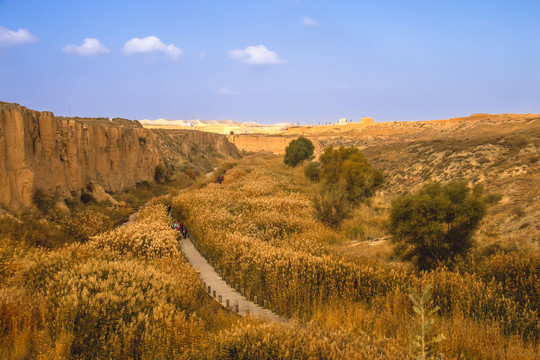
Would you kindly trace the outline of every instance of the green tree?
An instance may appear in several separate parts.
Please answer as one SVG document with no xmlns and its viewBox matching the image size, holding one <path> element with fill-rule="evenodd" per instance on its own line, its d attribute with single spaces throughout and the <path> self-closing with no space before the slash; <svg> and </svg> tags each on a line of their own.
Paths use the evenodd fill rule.
<svg viewBox="0 0 540 360">
<path fill-rule="evenodd" d="M 349 199 L 351 202 L 356 203 L 372 196 L 375 189 L 382 184 L 384 177 L 381 171 L 374 169 L 367 159 L 360 150 L 354 147 L 341 147 L 336 149 L 331 146 L 326 148 L 319 158 L 321 164 L 320 168 L 319 177 L 322 182 L 328 184 L 332 184 L 343 183 Z"/>
<path fill-rule="evenodd" d="M 314 146 L 312 142 L 308 139 L 302 136 L 297 139 L 291 141 L 285 150 L 284 163 L 290 166 L 295 167 L 305 160 L 309 159 L 313 155 L 314 151 Z"/>
<path fill-rule="evenodd" d="M 454 181 L 444 185 L 434 182 L 423 187 L 417 194 L 401 197 L 393 201 L 390 216 L 390 229 L 395 252 L 405 259 L 413 261 L 420 270 L 433 268 L 440 262 L 451 260 L 460 255 L 466 255 L 473 245 L 473 234 L 486 214 L 487 209 L 485 201 L 482 197 L 483 190 L 480 186 L 476 186 L 472 189 L 463 181 Z"/>
</svg>

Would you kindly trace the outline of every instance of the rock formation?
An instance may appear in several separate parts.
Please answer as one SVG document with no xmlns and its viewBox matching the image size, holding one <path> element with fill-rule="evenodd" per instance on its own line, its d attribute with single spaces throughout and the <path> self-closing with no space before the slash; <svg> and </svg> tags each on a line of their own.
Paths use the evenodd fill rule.
<svg viewBox="0 0 540 360">
<path fill-rule="evenodd" d="M 79 192 L 92 184 L 98 184 L 106 190 L 116 191 L 132 186 L 141 181 L 153 181 L 157 164 L 169 164 L 177 161 L 179 157 L 187 157 L 191 152 L 206 148 L 229 155 L 237 153 L 236 147 L 228 142 L 224 135 L 202 133 L 189 130 L 179 130 L 172 133 L 167 133 L 145 129 L 138 122 L 120 119 L 88 119 L 56 117 L 50 112 L 33 111 L 19 105 L 0 102 L 0 206 L 15 210 L 31 205 L 33 192 L 37 189 L 67 197 L 72 191 Z"/>
<path fill-rule="evenodd" d="M 297 138 L 298 136 L 267 135 L 263 134 L 239 134 L 235 135 L 228 135 L 227 139 L 239 149 L 250 152 L 269 151 L 278 154 L 285 154 L 285 149 L 289 142 Z"/>
</svg>

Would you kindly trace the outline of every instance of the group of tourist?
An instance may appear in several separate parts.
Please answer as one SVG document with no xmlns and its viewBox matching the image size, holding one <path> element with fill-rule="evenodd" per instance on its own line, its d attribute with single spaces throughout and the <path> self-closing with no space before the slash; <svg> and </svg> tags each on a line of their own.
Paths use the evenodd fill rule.
<svg viewBox="0 0 540 360">
<path fill-rule="evenodd" d="M 186 239 L 188 236 L 188 232 L 182 221 L 179 222 L 181 223 L 176 223 L 176 222 L 172 225 L 172 229 L 173 229 L 179 232 L 179 235 L 182 236 L 183 239 Z"/>
<path fill-rule="evenodd" d="M 215 183 L 222 184 L 224 180 L 224 176 L 226 172 L 226 170 L 224 170 L 223 174 L 217 178 L 217 181 L 216 179 Z"/>
<path fill-rule="evenodd" d="M 181 220 L 180 223 L 176 222 L 171 226 L 173 230 L 175 230 L 178 232 L 177 239 L 180 239 L 179 235 L 181 238 L 185 239 L 188 237 L 188 233 L 187 229 Z M 167 208 L 167 214 L 172 220 L 172 205 L 168 205 Z"/>
</svg>

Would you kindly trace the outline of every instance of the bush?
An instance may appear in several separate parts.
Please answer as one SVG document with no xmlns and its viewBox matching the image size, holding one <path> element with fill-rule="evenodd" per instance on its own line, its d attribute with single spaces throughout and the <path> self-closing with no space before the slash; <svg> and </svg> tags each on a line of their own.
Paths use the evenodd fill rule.
<svg viewBox="0 0 540 360">
<path fill-rule="evenodd" d="M 37 188 L 34 192 L 32 199 L 33 202 L 40 212 L 44 213 L 48 213 L 52 208 L 54 205 L 54 199 L 51 195 L 47 194 L 41 189 Z"/>
<path fill-rule="evenodd" d="M 326 184 L 331 184 L 344 183 L 349 200 L 356 203 L 372 196 L 375 189 L 383 183 L 384 177 L 381 171 L 374 169 L 367 159 L 357 148 L 351 147 L 346 148 L 342 146 L 338 149 L 335 149 L 331 146 L 326 148 L 319 158 L 321 165 L 319 174 L 319 178 Z"/>
<path fill-rule="evenodd" d="M 347 194 L 341 186 L 331 187 L 324 187 L 320 194 L 315 196 L 313 199 L 313 204 L 315 212 L 315 217 L 323 223 L 333 228 L 338 229 L 346 218 L 350 217 L 351 211 L 351 207 L 349 202 L 347 199 Z"/>
<path fill-rule="evenodd" d="M 499 193 L 491 193 L 493 194 L 488 194 L 485 196 L 485 200 L 488 205 L 494 205 L 499 203 L 502 199 L 503 195 Z"/>
<path fill-rule="evenodd" d="M 165 183 L 168 179 L 168 175 L 166 170 L 164 166 L 161 164 L 160 164 L 156 166 L 155 169 L 154 179 L 156 183 L 161 184 Z"/>
<path fill-rule="evenodd" d="M 365 230 L 363 226 L 359 225 L 354 225 L 352 226 L 346 230 L 346 235 L 348 239 L 353 240 L 361 240 L 365 238 Z"/>
<path fill-rule="evenodd" d="M 441 262 L 453 259 L 460 255 L 466 255 L 473 245 L 472 235 L 486 214 L 486 205 L 482 195 L 481 188 L 476 187 L 471 190 L 464 181 L 454 181 L 445 185 L 435 182 L 424 186 L 419 193 L 399 198 L 393 201 L 390 216 L 390 230 L 395 251 L 405 259 L 413 260 L 419 269 L 431 269 Z"/>
<path fill-rule="evenodd" d="M 80 198 L 80 199 L 84 204 L 95 203 L 96 201 L 96 200 L 93 195 L 89 192 L 85 191 L 82 191 Z"/>
<path fill-rule="evenodd" d="M 313 155 L 314 151 L 314 146 L 312 142 L 308 139 L 302 136 L 297 139 L 291 141 L 285 150 L 284 163 L 290 166 L 295 167 L 305 160 L 309 159 Z"/>
<path fill-rule="evenodd" d="M 311 162 L 307 164 L 306 164 L 304 168 L 304 173 L 307 178 L 311 181 L 314 182 L 318 182 L 319 180 L 320 167 L 320 163 L 315 162 Z"/>
</svg>

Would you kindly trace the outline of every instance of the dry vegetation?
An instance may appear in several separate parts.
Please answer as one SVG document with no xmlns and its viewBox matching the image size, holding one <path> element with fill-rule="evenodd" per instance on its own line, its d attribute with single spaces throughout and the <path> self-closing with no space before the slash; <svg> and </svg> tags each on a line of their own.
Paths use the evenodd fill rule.
<svg viewBox="0 0 540 360">
<path fill-rule="evenodd" d="M 483 246 L 502 248 L 510 248 L 529 246 L 538 247 L 540 238 L 540 204 L 539 199 L 540 187 L 540 120 L 536 119 L 529 122 L 522 121 L 477 129 L 466 132 L 458 130 L 453 134 L 443 134 L 418 141 L 403 141 L 374 143 L 363 150 L 366 155 L 375 166 L 383 170 L 387 176 L 386 188 L 378 195 L 387 198 L 385 202 L 397 195 L 406 193 L 419 188 L 428 180 L 435 180 L 446 182 L 456 179 L 462 179 L 483 184 L 491 202 L 491 208 L 479 234 Z"/>
<path fill-rule="evenodd" d="M 419 273 L 393 256 L 388 240 L 388 199 L 415 183 L 426 168 L 435 169 L 424 177 L 440 178 L 431 158 L 413 178 L 390 171 L 384 194 L 358 206 L 338 231 L 326 227 L 316 220 L 311 200 L 319 188 L 304 177 L 303 168 L 291 169 L 282 164 L 282 157 L 260 154 L 220 166 L 215 175 L 227 170 L 224 184 L 213 184 L 213 177 L 183 192 L 174 191 L 173 215 L 182 219 L 205 253 L 232 283 L 241 285 L 276 312 L 292 319 L 287 324 L 267 323 L 252 319 L 242 319 L 220 308 L 205 295 L 194 269 L 185 262 L 164 208 L 157 200 L 141 211 L 136 221 L 111 230 L 111 216 L 91 210 L 56 222 L 9 218 L 0 219 L 0 359 L 97 359 L 415 359 L 410 328 L 416 322 L 409 297 L 410 288 L 419 293 L 428 283 L 433 285 L 433 304 L 441 308 L 434 316 L 433 334 L 443 333 L 446 337 L 432 348 L 446 359 L 540 359 L 540 252 L 527 244 L 489 248 L 490 232 L 499 232 L 498 223 L 489 219 L 477 237 L 478 244 L 470 257 L 451 266 Z M 395 169 L 396 153 L 378 154 L 374 148 L 366 154 L 382 169 Z M 528 203 L 512 210 L 516 224 L 528 217 L 534 204 Z M 434 144 L 396 145 L 395 151 L 414 153 Z M 145 185 L 144 199 L 170 191 Z M 488 217 L 499 217 L 500 203 L 491 206 Z M 496 193 L 494 185 L 487 181 L 487 189 Z M 439 156 L 436 150 L 426 156 Z"/>
<path fill-rule="evenodd" d="M 462 356 L 473 357 L 498 358 L 503 352 L 513 358 L 529 358 L 538 356 L 538 336 L 540 332 L 538 275 L 540 270 L 539 253 L 523 255 L 500 253 L 493 256 L 480 256 L 461 261 L 454 269 L 443 268 L 418 274 L 409 271 L 406 265 L 377 256 L 351 256 L 339 254 L 353 226 L 363 226 L 366 230 L 357 232 L 360 238 L 368 233 L 378 236 L 384 234 L 384 216 L 374 203 L 366 216 L 359 208 L 355 218 L 368 220 L 359 224 L 352 219 L 340 234 L 327 229 L 314 220 L 310 199 L 315 189 L 304 179 L 302 170 L 289 170 L 276 159 L 259 156 L 243 162 L 227 172 L 227 180 L 223 185 L 211 184 L 181 194 L 174 199 L 177 215 L 185 219 L 206 255 L 235 283 L 241 284 L 260 299 L 266 299 L 272 308 L 279 313 L 309 324 L 315 321 L 324 329 L 334 326 L 354 337 L 365 333 L 376 342 L 385 338 L 403 358 L 408 352 L 411 337 L 407 331 L 411 309 L 407 296 L 409 286 L 417 290 L 427 283 L 433 284 L 434 301 L 441 309 L 441 316 L 437 320 L 437 330 L 446 334 L 447 339 L 438 345 L 438 350 L 451 358 Z M 503 264 L 517 270 L 513 272 L 501 270 Z"/>
</svg>

